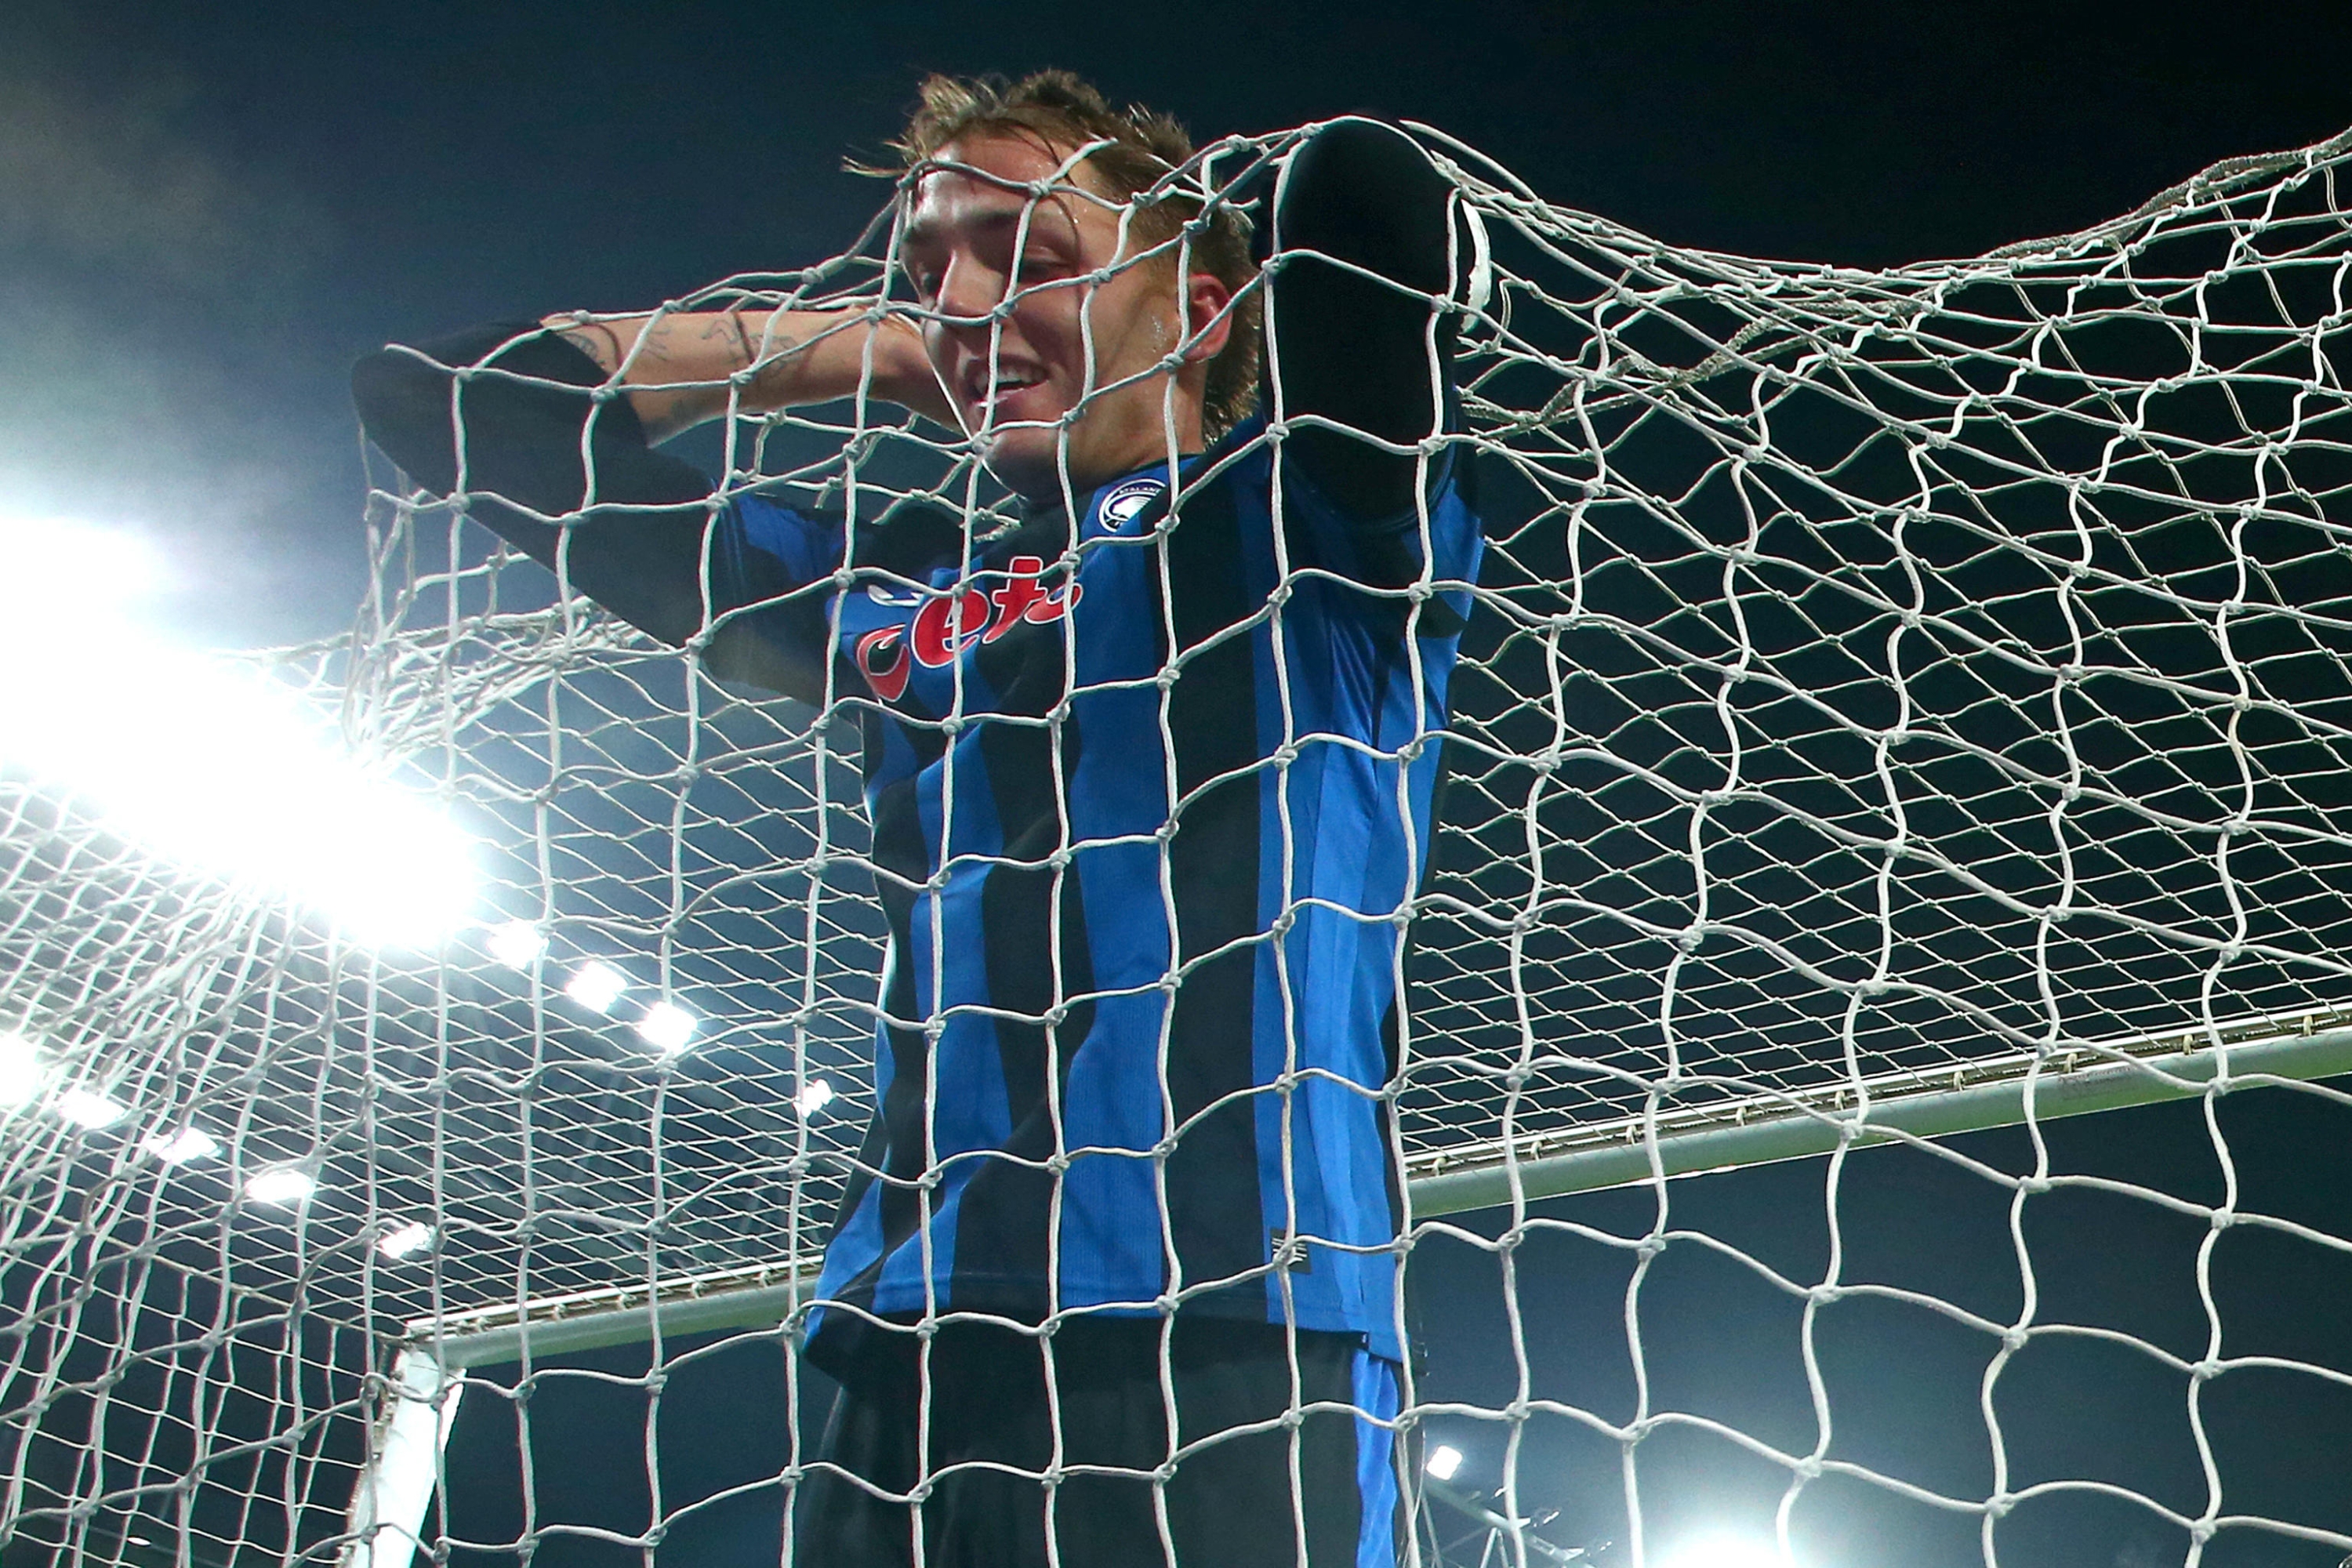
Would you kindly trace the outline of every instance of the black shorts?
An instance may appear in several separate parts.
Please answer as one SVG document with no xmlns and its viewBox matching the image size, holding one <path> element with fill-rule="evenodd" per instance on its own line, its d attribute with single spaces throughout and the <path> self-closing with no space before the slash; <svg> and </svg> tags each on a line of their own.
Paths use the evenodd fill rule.
<svg viewBox="0 0 2352 1568">
<path fill-rule="evenodd" d="M 795 1503 L 794 1562 L 814 1568 L 911 1568 L 918 1529 L 929 1568 L 1349 1568 L 1393 1562 L 1405 1535 L 1392 1429 L 1401 1391 L 1395 1365 L 1366 1352 L 1360 1338 L 1240 1321 L 1095 1318 L 1065 1321 L 1052 1338 L 1054 1399 L 1050 1404 L 1040 1338 L 979 1322 L 943 1324 L 919 1373 L 912 1354 L 844 1386 Z M 1160 1363 L 1163 1333 L 1167 1347 L 1181 1453 L 1171 1455 Z M 1045 1486 L 1058 1424 L 1061 1438 L 1059 1484 Z M 919 1433 L 929 1403 L 928 1457 Z M 1055 1533 L 1059 1555 L 1048 1560 L 1047 1530 Z"/>
</svg>

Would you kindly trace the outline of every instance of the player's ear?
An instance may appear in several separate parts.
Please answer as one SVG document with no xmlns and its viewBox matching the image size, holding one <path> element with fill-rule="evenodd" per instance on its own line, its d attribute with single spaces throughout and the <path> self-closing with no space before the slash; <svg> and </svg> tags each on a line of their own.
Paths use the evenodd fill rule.
<svg viewBox="0 0 2352 1568">
<path fill-rule="evenodd" d="M 1196 271 L 1187 278 L 1185 299 L 1187 340 L 1182 353 L 1187 363 L 1203 363 L 1222 353 L 1229 340 L 1233 317 L 1230 308 L 1234 292 L 1231 287 L 1213 274 Z"/>
</svg>

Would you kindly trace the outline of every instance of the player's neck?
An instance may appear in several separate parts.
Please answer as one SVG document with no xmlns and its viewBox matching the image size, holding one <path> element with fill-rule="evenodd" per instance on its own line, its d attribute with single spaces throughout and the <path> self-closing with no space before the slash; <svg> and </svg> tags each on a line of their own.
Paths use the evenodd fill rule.
<svg viewBox="0 0 2352 1568">
<path fill-rule="evenodd" d="M 1066 490 L 1058 486 L 1037 493 L 1015 492 L 1018 505 L 1024 516 L 1035 518 L 1065 510 L 1072 501 L 1081 502 L 1103 489 L 1147 475 L 1165 476 L 1172 467 L 1164 454 L 1139 461 L 1118 472 L 1082 480 L 1073 477 Z M 1189 465 L 1203 455 L 1201 448 L 1181 450 L 1174 466 Z"/>
</svg>

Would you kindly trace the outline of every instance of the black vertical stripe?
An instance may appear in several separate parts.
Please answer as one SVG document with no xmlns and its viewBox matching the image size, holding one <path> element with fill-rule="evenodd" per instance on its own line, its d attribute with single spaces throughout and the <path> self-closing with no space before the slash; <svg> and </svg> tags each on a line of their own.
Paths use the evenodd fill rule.
<svg viewBox="0 0 2352 1568">
<path fill-rule="evenodd" d="M 889 1177 L 879 1200 L 883 1244 L 881 1255 L 841 1292 L 844 1300 L 869 1300 L 883 1259 L 925 1219 L 927 1190 L 913 1185 L 924 1173 L 924 1121 L 930 1079 L 928 1045 L 921 1027 L 893 1024 L 887 1030 L 893 1076 L 861 1151 L 861 1166 L 879 1169 Z M 917 1014 L 916 978 L 909 957 L 914 891 L 930 874 L 914 774 L 877 791 L 872 808 L 876 882 L 886 917 L 893 961 L 883 1008 L 890 1019 L 909 1020 Z M 866 772 L 872 777 L 884 740 L 883 727 L 897 721 L 875 710 L 865 715 Z M 867 1169 L 860 1168 L 846 1185 L 835 1229 L 846 1221 L 875 1180 Z M 937 732 L 900 725 L 899 733 L 927 763 L 941 750 Z"/>
<path fill-rule="evenodd" d="M 1265 1263 L 1267 1228 L 1259 1190 L 1253 1086 L 1255 944 L 1224 951 L 1186 975 L 1174 999 L 1167 1079 L 1179 1125 L 1229 1095 L 1234 1097 L 1183 1132 L 1169 1158 L 1166 1174 L 1173 1244 L 1187 1286 L 1236 1277 Z M 1168 595 L 1179 665 L 1168 698 L 1180 796 L 1258 761 L 1254 638 L 1241 635 L 1204 647 L 1205 640 L 1245 619 L 1258 605 L 1249 592 L 1239 511 L 1230 482 L 1191 493 L 1168 537 Z M 1180 963 L 1188 963 L 1256 934 L 1261 831 L 1258 775 L 1245 771 L 1192 800 L 1179 809 L 1169 849 Z M 1261 1285 L 1239 1288 L 1253 1298 L 1252 1315 L 1263 1310 Z"/>
<path fill-rule="evenodd" d="M 984 957 L 990 998 L 1009 1015 L 993 1020 L 1012 1129 L 1002 1147 L 1021 1161 L 1045 1161 L 1060 1143 L 1047 1074 L 1066 1084 L 1071 1058 L 1088 1032 L 1096 1012 L 1091 1000 L 1066 1003 L 1095 989 L 1082 894 L 1075 870 L 1057 870 L 1046 861 L 1064 843 L 1054 768 L 1055 734 L 1046 729 L 995 723 L 983 728 L 978 743 L 1005 837 L 1004 862 L 990 868 L 982 890 Z M 1040 1166 L 991 1158 L 971 1180 L 961 1201 L 955 1244 L 953 1298 L 960 1305 L 995 1304 L 1003 1290 L 965 1282 L 972 1275 L 1045 1280 L 1055 1173 Z M 1052 915 L 1058 881 L 1062 919 L 1058 991 L 1070 1011 L 1056 1024 L 1045 1017 L 1057 1002 Z M 1063 767 L 1076 768 L 1078 747 L 1074 719 L 1064 724 Z M 1061 627 L 1035 628 L 1058 649 Z"/>
</svg>

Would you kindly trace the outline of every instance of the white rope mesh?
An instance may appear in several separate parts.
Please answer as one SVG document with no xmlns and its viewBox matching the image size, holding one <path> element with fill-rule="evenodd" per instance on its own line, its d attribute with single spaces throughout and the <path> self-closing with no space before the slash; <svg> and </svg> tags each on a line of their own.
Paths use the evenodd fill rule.
<svg viewBox="0 0 2352 1568">
<path fill-rule="evenodd" d="M 1970 1529 L 1991 1563 L 2014 1510 L 2065 1490 L 2117 1498 L 2167 1531 L 2164 1561 L 2320 1562 L 2352 1549 L 2341 1497 L 2277 1498 L 2215 1457 L 2200 1410 L 2214 1387 L 2261 1377 L 2287 1423 L 2352 1393 L 2352 1357 L 2241 1355 L 2203 1270 L 2233 1228 L 2340 1265 L 2352 1238 L 2212 1194 L 2054 1169 L 2039 1123 L 2081 1081 L 2115 1104 L 2287 1084 L 2338 1119 L 2352 1007 L 2352 535 L 2345 143 L 2219 166 L 2111 226 L 1979 258 L 1870 272 L 1679 250 L 1534 195 L 1433 133 L 1426 138 L 1493 237 L 1493 292 L 1463 337 L 1464 444 L 1475 448 L 1490 551 L 1453 691 L 1448 794 L 1412 931 L 1397 1135 L 1420 1207 L 1406 1257 L 1442 1236 L 1496 1251 L 1518 1388 L 1491 1405 L 1415 1389 L 1402 1426 L 1502 1433 L 1494 1499 L 1430 1514 L 1423 1560 L 1565 1560 L 1522 1496 L 1519 1433 L 1548 1414 L 1619 1447 L 1623 1512 L 1608 1561 L 1662 1561 L 1644 1522 L 1643 1454 L 1696 1429 L 1776 1467 L 1797 1560 L 1847 1483 Z M 0 1022 L 37 1047 L 42 1081 L 0 1131 L 9 1519 L 74 1562 L 279 1562 L 336 1550 L 395 1342 L 439 1344 L 454 1364 L 699 1328 L 767 1336 L 799 1306 L 873 1103 L 868 1063 L 883 942 L 850 741 L 829 712 L 725 689 L 396 483 L 373 495 L 378 584 L 351 642 L 262 658 L 270 676 L 336 709 L 355 752 L 440 796 L 480 845 L 481 924 L 433 954 L 356 945 L 283 898 L 174 868 L 37 770 L 0 773 Z M 1830 1150 L 1828 1220 L 1874 1172 L 1852 1145 L 2026 1119 L 2038 1155 L 2023 1177 L 1923 1142 L 2012 1205 L 2022 1308 L 2007 1318 L 1841 1270 L 1798 1277 L 1680 1219 L 1666 1173 L 1719 1163 L 1720 1137 L 1778 1129 L 1735 1160 Z M 1643 1272 L 1681 1248 L 1714 1249 L 1802 1309 L 1791 1364 L 1816 1419 L 1795 1441 L 1656 1399 L 1645 1372 L 1629 1405 L 1580 1405 L 1535 1372 L 1545 1310 L 1514 1258 L 1548 1237 L 1601 1243 L 1634 1261 L 1620 1352 L 1644 1367 Z M 2188 1499 L 2010 1463 L 1999 1394 L 2010 1362 L 2049 1337 L 2101 1337 L 2175 1377 L 2174 1431 L 2117 1439 L 2190 1445 L 2205 1483 Z M 1969 1495 L 1916 1480 L 1900 1443 L 1846 1448 L 1815 1333 L 1868 1299 L 1935 1313 L 1983 1348 L 1983 1396 L 1960 1440 L 1990 1450 L 1991 1485 Z M 2121 1326 L 2037 1316 L 2032 1212 L 2074 1187 L 2206 1226 L 2195 1260 L 2210 1343 L 2192 1357 Z M 877 404 L 729 422 L 730 484 L 776 479 L 867 520 L 916 495 L 1002 520 L 963 445 Z M 730 279 L 680 307 L 870 303 L 886 285 L 887 224 L 859 251 L 801 275 Z M 1617 1229 L 1533 1201 L 1632 1179 L 1656 1189 Z M 1210 193 L 1292 137 L 1223 143 L 1182 177 Z M 667 1496 L 650 1435 L 644 1541 L 693 1509 Z M 239 1197 L 250 1177 L 289 1167 L 317 1183 L 306 1202 Z M 592 963 L 626 984 L 604 1010 L 562 994 Z M 76 1088 L 121 1108 L 106 1126 L 60 1111 Z M 1982 1089 L 1943 1121 L 1903 1121 L 1904 1107 Z M 155 1150 L 193 1127 L 217 1149 L 169 1163 Z M 798 1419 L 798 1372 L 779 1357 L 774 1398 Z M 394 1259 L 377 1243 L 414 1223 L 430 1244 Z M 1435 1215 L 1499 1203 L 1507 1212 L 1471 1229 Z M 1853 1562 L 1929 1561 L 1888 1540 Z M 533 1542 L 576 1539 L 525 1506 Z"/>
</svg>

